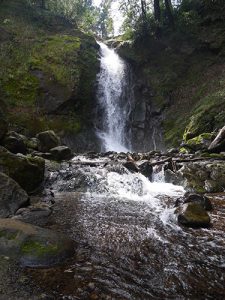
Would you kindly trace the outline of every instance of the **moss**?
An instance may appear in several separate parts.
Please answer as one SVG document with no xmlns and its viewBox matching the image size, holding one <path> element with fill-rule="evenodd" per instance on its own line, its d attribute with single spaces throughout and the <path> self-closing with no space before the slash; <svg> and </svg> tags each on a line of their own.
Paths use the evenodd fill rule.
<svg viewBox="0 0 225 300">
<path fill-rule="evenodd" d="M 194 151 L 202 150 L 207 149 L 211 142 L 215 136 L 213 133 L 203 133 L 198 136 L 189 140 L 186 141 L 184 148 L 188 150 L 190 149 Z"/>
<path fill-rule="evenodd" d="M 205 97 L 198 102 L 195 108 L 192 113 L 190 121 L 185 130 L 183 138 L 185 141 L 198 135 L 206 131 L 209 132 L 224 126 L 225 118 L 225 110 L 222 108 L 225 107 L 225 88 L 221 89 L 212 94 Z"/>
<path fill-rule="evenodd" d="M 164 136 L 166 144 L 172 146 L 179 146 L 182 140 L 183 131 L 185 127 L 184 123 L 185 121 L 185 119 L 175 118 L 175 119 L 171 117 L 172 118 L 167 117 L 163 122 Z"/>
<path fill-rule="evenodd" d="M 2 238 L 2 237 L 7 239 L 8 240 L 15 240 L 17 236 L 17 232 L 12 232 L 5 230 L 0 230 L 0 238 Z"/>
<path fill-rule="evenodd" d="M 78 86 L 79 76 L 79 69 L 77 66 L 78 55 L 78 51 L 81 43 L 80 38 L 68 35 L 57 34 L 52 36 L 47 36 L 44 41 L 37 43 L 32 52 L 32 54 L 29 60 L 30 68 L 35 69 L 42 70 L 46 75 L 50 76 L 54 76 L 54 79 L 61 84 L 70 88 L 77 84 Z"/>
<path fill-rule="evenodd" d="M 179 152 L 183 154 L 187 154 L 188 152 L 188 151 L 185 147 L 181 147 L 179 151 Z"/>
<path fill-rule="evenodd" d="M 59 250 L 57 245 L 55 244 L 42 243 L 37 241 L 27 241 L 22 245 L 21 250 L 22 254 L 30 254 L 33 256 L 40 257 L 48 255 L 53 255 L 57 254 Z"/>
<path fill-rule="evenodd" d="M 221 154 L 214 153 L 210 153 L 209 156 L 211 158 L 221 159 L 225 159 L 225 155 Z"/>
<path fill-rule="evenodd" d="M 20 128 L 22 133 L 29 136 L 34 136 L 38 133 L 43 131 L 52 130 L 56 131 L 59 135 L 63 135 L 67 133 L 77 134 L 82 128 L 83 124 L 80 118 L 74 114 L 73 115 L 63 116 L 58 115 L 52 116 L 47 116 L 41 113 L 37 114 L 32 110 L 30 111 L 23 111 L 22 113 L 18 113 L 18 109 L 10 112 L 9 118 L 9 122 L 13 123 L 15 128 Z"/>
<path fill-rule="evenodd" d="M 1 45 L 0 58 L 1 62 L 0 75 L 0 106 L 2 107 L 3 100 L 8 108 L 10 128 L 18 130 L 31 136 L 41 131 L 51 129 L 61 132 L 77 133 L 88 121 L 92 103 L 92 92 L 99 65 L 97 47 L 94 38 L 81 32 L 68 22 L 57 17 L 46 11 L 41 14 L 38 9 L 34 10 L 26 5 L 25 1 L 5 1 L 1 4 L 0 19 L 0 41 Z M 53 94 L 57 94 L 60 90 L 66 101 L 71 101 L 71 106 L 68 110 L 67 118 L 62 116 L 56 116 L 54 121 L 51 117 L 45 116 L 41 111 L 41 107 L 46 100 L 45 95 L 47 90 L 53 90 Z"/>
</svg>

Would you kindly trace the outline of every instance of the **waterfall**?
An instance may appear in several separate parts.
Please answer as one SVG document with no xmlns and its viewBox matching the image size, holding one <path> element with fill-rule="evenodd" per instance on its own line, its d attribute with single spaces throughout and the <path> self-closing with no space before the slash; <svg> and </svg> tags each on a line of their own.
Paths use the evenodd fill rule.
<svg viewBox="0 0 225 300">
<path fill-rule="evenodd" d="M 98 112 L 98 117 L 100 114 L 100 121 L 97 130 L 97 134 L 102 143 L 102 151 L 106 151 L 127 152 L 131 150 L 131 145 L 129 131 L 129 118 L 131 107 L 131 90 L 128 86 L 129 82 L 128 78 L 128 68 L 126 64 L 113 49 L 111 49 L 101 42 L 98 42 L 101 52 L 101 59 L 100 72 L 98 76 L 98 83 L 97 98 L 99 107 Z"/>
</svg>

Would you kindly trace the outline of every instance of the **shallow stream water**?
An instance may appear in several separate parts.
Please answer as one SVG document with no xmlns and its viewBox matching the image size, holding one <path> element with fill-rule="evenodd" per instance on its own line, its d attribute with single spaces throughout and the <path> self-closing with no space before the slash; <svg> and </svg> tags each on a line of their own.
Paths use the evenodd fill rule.
<svg viewBox="0 0 225 300">
<path fill-rule="evenodd" d="M 103 161 L 81 158 L 75 158 L 74 164 L 68 164 L 56 175 L 53 171 L 51 175 L 54 181 L 52 186 L 56 189 L 54 211 L 49 221 L 48 227 L 65 232 L 69 236 L 76 242 L 76 254 L 66 265 L 48 270 L 31 270 L 27 271 L 41 288 L 55 299 L 220 299 L 224 299 L 225 293 L 225 214 L 224 195 L 214 195 L 212 200 L 215 208 L 211 215 L 213 227 L 206 229 L 188 229 L 180 227 L 177 223 L 174 206 L 176 199 L 184 194 L 183 188 L 162 182 L 162 175 L 154 178 L 160 182 L 151 182 L 145 177 L 138 173 L 132 174 L 117 162 L 110 162 L 105 159 Z M 82 164 L 84 162 L 91 164 Z"/>
</svg>

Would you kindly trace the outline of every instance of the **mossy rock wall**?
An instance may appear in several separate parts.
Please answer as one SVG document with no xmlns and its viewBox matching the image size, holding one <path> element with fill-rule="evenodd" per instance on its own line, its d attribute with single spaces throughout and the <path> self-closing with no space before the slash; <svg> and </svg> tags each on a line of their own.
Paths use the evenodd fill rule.
<svg viewBox="0 0 225 300">
<path fill-rule="evenodd" d="M 24 1 L 16 1 L 12 0 L 1 3 L 0 20 L 0 43 L 1 47 L 0 58 L 1 63 L 0 74 L 0 106 L 7 108 L 9 121 L 13 129 L 18 128 L 29 135 L 33 135 L 43 130 L 52 129 L 63 135 L 68 132 L 76 133 L 90 125 L 91 113 L 94 103 L 94 87 L 97 73 L 99 69 L 98 52 L 98 45 L 93 37 L 83 33 L 66 20 L 52 15 L 47 11 L 40 11 L 27 6 Z"/>
</svg>

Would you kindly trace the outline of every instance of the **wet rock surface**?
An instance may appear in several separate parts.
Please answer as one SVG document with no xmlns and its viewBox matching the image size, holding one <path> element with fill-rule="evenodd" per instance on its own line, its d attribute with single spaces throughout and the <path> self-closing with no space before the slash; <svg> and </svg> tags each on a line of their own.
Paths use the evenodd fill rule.
<svg viewBox="0 0 225 300">
<path fill-rule="evenodd" d="M 74 246 L 72 241 L 62 234 L 46 229 L 28 224 L 23 223 L 17 220 L 7 219 L 0 219 L 0 255 L 7 256 L 14 259 L 19 262 L 22 266 L 29 267 L 48 267 L 60 263 L 67 258 L 73 254 L 74 250 Z"/>
<path fill-rule="evenodd" d="M 180 210 L 178 214 L 178 221 L 179 223 L 188 227 L 198 228 L 199 227 L 209 227 L 210 223 L 210 218 L 209 216 L 201 204 L 196 202 L 192 202 L 185 204 L 178 210 Z"/>
<path fill-rule="evenodd" d="M 3 218 L 8 217 L 14 215 L 17 210 L 22 206 L 24 205 L 28 205 L 28 203 L 29 199 L 27 194 L 15 181 L 6 175 L 0 172 L 0 218 Z"/>
</svg>

